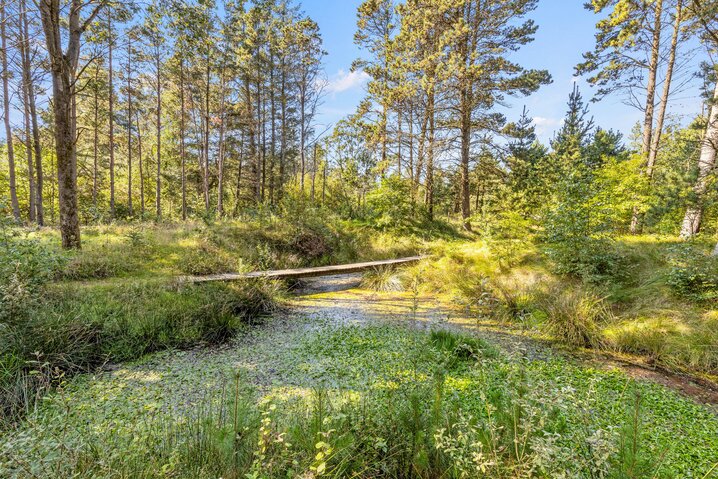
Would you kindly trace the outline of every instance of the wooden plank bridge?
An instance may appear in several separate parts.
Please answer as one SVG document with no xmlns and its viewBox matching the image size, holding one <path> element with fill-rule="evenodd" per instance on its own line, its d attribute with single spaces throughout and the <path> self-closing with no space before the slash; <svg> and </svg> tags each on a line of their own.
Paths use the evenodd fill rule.
<svg viewBox="0 0 718 479">
<path fill-rule="evenodd" d="M 261 271 L 242 273 L 233 273 L 219 274 L 204 276 L 187 276 L 180 278 L 180 281 L 194 283 L 201 283 L 217 281 L 231 281 L 256 278 L 279 279 L 293 279 L 354 273 L 380 267 L 391 266 L 414 263 L 426 258 L 426 256 L 415 256 L 403 258 L 349 264 L 315 267 L 292 269 Z"/>
</svg>

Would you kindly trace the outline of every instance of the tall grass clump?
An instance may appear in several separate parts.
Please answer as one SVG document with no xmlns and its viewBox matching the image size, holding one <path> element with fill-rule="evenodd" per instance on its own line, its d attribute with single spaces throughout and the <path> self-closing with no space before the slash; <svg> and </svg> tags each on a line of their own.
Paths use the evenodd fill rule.
<svg viewBox="0 0 718 479">
<path fill-rule="evenodd" d="M 361 287 L 371 290 L 383 292 L 397 292 L 405 290 L 404 281 L 400 273 L 396 268 L 383 266 L 379 266 L 366 271 L 362 276 Z"/>
<path fill-rule="evenodd" d="M 553 289 L 540 302 L 544 316 L 541 328 L 552 337 L 573 346 L 588 348 L 600 348 L 605 344 L 602 331 L 603 326 L 612 320 L 612 314 L 604 298 L 598 296 L 594 293 L 580 289 Z"/>
</svg>

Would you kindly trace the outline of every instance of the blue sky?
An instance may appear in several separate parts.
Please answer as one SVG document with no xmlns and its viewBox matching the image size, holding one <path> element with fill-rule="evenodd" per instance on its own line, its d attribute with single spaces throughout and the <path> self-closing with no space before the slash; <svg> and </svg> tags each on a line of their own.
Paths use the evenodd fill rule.
<svg viewBox="0 0 718 479">
<path fill-rule="evenodd" d="M 593 48 L 596 17 L 591 11 L 583 9 L 583 0 L 541 0 L 537 9 L 530 16 L 539 26 L 535 41 L 518 53 L 515 58 L 525 67 L 549 70 L 553 77 L 553 84 L 546 86 L 528 98 L 516 98 L 511 100 L 512 108 L 506 113 L 511 121 L 518 117 L 524 104 L 528 107 L 529 113 L 535 120 L 539 137 L 542 141 L 547 142 L 563 118 L 569 93 L 575 80 L 573 67 L 582 60 L 582 53 Z M 349 74 L 350 63 L 361 54 L 353 42 L 353 36 L 356 26 L 356 10 L 361 0 L 303 0 L 303 8 L 320 26 L 328 55 L 326 59 L 326 70 L 329 83 L 328 92 L 320 113 L 319 122 L 323 124 L 333 123 L 350 113 L 365 94 L 362 74 Z M 622 98 L 618 94 L 591 105 L 591 112 L 598 126 L 616 129 L 628 136 L 632 128 L 641 117 L 641 112 L 622 103 Z M 696 93 L 679 95 L 672 104 L 671 111 L 678 115 L 694 115 L 700 111 L 700 102 Z M 586 83 L 578 79 L 584 98 L 588 99 L 594 94 Z"/>
</svg>

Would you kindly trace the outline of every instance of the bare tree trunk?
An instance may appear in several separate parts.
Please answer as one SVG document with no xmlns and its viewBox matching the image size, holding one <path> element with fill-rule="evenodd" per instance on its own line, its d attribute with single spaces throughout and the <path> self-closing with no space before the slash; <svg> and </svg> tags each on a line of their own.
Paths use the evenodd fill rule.
<svg viewBox="0 0 718 479">
<path fill-rule="evenodd" d="M 661 100 L 658 112 L 649 155 L 646 172 L 649 181 L 652 179 L 659 150 L 667 108 L 671 91 L 671 87 L 676 58 L 681 25 L 683 20 L 682 4 L 683 0 L 677 0 L 671 44 Z"/>
<path fill-rule="evenodd" d="M 36 94 L 34 81 L 32 77 L 31 51 L 26 4 L 26 0 L 22 0 L 21 5 L 23 12 L 23 16 L 22 21 L 27 51 L 27 70 L 26 74 L 28 93 L 28 97 L 34 149 L 36 182 L 35 189 L 36 197 L 35 201 L 36 215 L 36 220 L 39 226 L 44 226 L 43 187 L 43 182 L 42 151 L 36 104 Z"/>
<path fill-rule="evenodd" d="M 161 60 L 158 52 L 156 58 L 156 71 L 157 75 L 156 82 L 156 92 L 157 96 L 156 101 L 156 141 L 157 145 L 156 156 L 156 187 L 155 198 L 156 214 L 159 219 L 162 213 L 161 206 L 161 109 Z"/>
<path fill-rule="evenodd" d="M 140 203 L 141 213 L 143 217 L 145 213 L 145 203 L 144 186 L 145 180 L 143 164 L 142 134 L 140 127 L 140 117 L 139 110 L 136 114 L 136 123 L 138 142 L 138 159 L 139 165 L 140 187 Z"/>
<path fill-rule="evenodd" d="M 280 152 L 279 174 L 278 199 L 282 200 L 285 179 L 286 157 L 286 146 L 287 112 L 286 85 L 286 66 L 283 56 L 281 64 L 281 73 L 282 77 L 281 82 L 281 129 Z"/>
<path fill-rule="evenodd" d="M 35 183 L 33 143 L 31 134 L 30 119 L 29 96 L 30 71 L 29 58 L 29 45 L 28 40 L 24 34 L 23 20 L 24 14 L 24 7 L 20 12 L 20 16 L 18 24 L 18 36 L 21 56 L 22 76 L 22 85 L 23 117 L 25 133 L 25 154 L 27 163 L 29 198 L 28 204 L 29 208 L 28 215 L 30 222 L 36 222 L 36 207 L 35 202 L 36 196 L 35 187 Z"/>
<path fill-rule="evenodd" d="M 108 8 L 107 12 L 108 40 L 108 84 L 109 102 L 108 107 L 109 129 L 109 157 L 110 163 L 109 167 L 110 179 L 110 214 L 114 219 L 115 213 L 115 172 L 114 149 L 114 99 L 113 76 L 113 44 L 114 42 L 112 34 L 111 21 L 112 17 L 111 13 L 111 9 Z"/>
<path fill-rule="evenodd" d="M 411 187 L 413 192 L 415 186 L 414 183 L 414 136 L 413 132 L 414 122 L 414 107 L 412 102 L 409 108 L 409 119 L 408 123 L 409 131 L 408 130 L 409 144 L 408 146 L 409 150 L 409 164 L 408 169 L 411 182 Z"/>
<path fill-rule="evenodd" d="M 326 187 L 328 160 L 328 158 L 325 154 L 325 159 L 323 163 L 322 174 L 322 205 L 326 204 L 325 203 L 326 195 Z"/>
<path fill-rule="evenodd" d="M 203 188 L 205 207 L 206 212 L 209 213 L 210 208 L 209 189 L 209 141 L 210 105 L 210 88 L 211 74 L 210 59 L 207 57 L 206 74 L 204 116 L 203 154 L 204 158 L 203 171 Z"/>
<path fill-rule="evenodd" d="M 426 175 L 426 188 L 425 201 L 427 208 L 428 218 L 433 221 L 434 215 L 434 184 L 433 186 L 434 174 L 435 136 L 435 114 L 434 110 L 435 102 L 435 94 L 433 90 L 429 94 L 428 104 L 427 104 L 429 119 L 428 144 L 427 150 Z"/>
<path fill-rule="evenodd" d="M 425 109 L 421 125 L 418 148 L 418 154 L 415 174 L 413 179 L 412 192 L 412 203 L 415 203 L 421 180 L 421 175 L 426 154 L 426 142 L 429 119 L 429 110 Z"/>
<path fill-rule="evenodd" d="M 300 189 L 303 194 L 304 192 L 305 162 L 305 138 L 306 134 L 305 123 L 305 112 L 306 104 L 304 92 L 300 93 L 300 94 L 300 156 L 301 168 Z"/>
<path fill-rule="evenodd" d="M 694 185 L 693 189 L 696 196 L 696 202 L 687 208 L 684 218 L 681 231 L 681 237 L 687 238 L 696 235 L 700 230 L 703 213 L 703 198 L 707 190 L 708 180 L 715 167 L 716 161 L 716 151 L 718 148 L 718 84 L 717 82 L 713 97 L 713 102 L 710 108 L 709 113 L 708 122 L 702 143 L 698 165 L 698 177 Z"/>
<path fill-rule="evenodd" d="M 180 106 L 181 110 L 180 115 L 180 146 L 181 168 L 182 218 L 184 222 L 187 218 L 187 207 L 186 184 L 186 160 L 185 137 L 185 101 L 184 70 L 184 58 L 180 58 L 180 82 L 179 86 L 180 100 Z"/>
<path fill-rule="evenodd" d="M 270 114 L 271 136 L 270 140 L 271 146 L 269 189 L 269 196 L 270 204 L 274 205 L 275 199 L 275 174 L 276 152 L 276 132 L 275 121 L 276 117 L 275 84 L 275 70 L 274 55 L 272 50 L 270 57 Z"/>
<path fill-rule="evenodd" d="M 656 0 L 654 10 L 654 25 L 651 56 L 648 71 L 647 91 L 643 127 L 642 153 L 647 168 L 648 165 L 652 142 L 657 76 L 660 52 L 661 30 L 661 23 L 663 7 L 663 0 Z M 630 229 L 631 234 L 639 234 L 642 230 L 642 216 L 637 207 L 634 207 Z"/>
<path fill-rule="evenodd" d="M 471 231 L 470 213 L 470 189 L 469 168 L 470 154 L 471 132 L 471 95 L 470 86 L 466 86 L 461 93 L 461 179 L 460 198 L 463 227 L 466 231 Z"/>
<path fill-rule="evenodd" d="M 66 51 L 62 50 L 63 36 L 61 32 L 60 9 L 60 0 L 43 0 L 39 5 L 50 63 L 53 88 L 53 105 L 55 125 L 55 135 L 57 160 L 60 224 L 63 248 L 81 248 L 79 220 L 77 206 L 77 178 L 75 96 L 76 74 L 79 60 L 81 36 L 105 4 L 95 5 L 91 13 L 82 21 L 80 17 L 82 10 L 89 5 L 80 0 L 72 0 L 65 26 L 67 32 Z"/>
<path fill-rule="evenodd" d="M 95 75 L 93 88 L 94 92 L 94 125 L 93 148 L 93 191 L 92 189 L 93 206 L 97 209 L 98 193 L 98 170 L 99 136 L 99 84 L 98 82 L 99 70 L 98 66 L 95 71 Z"/>
<path fill-rule="evenodd" d="M 220 125 L 219 134 L 218 157 L 218 201 L 217 205 L 218 213 L 221 217 L 223 214 L 224 184 L 225 138 L 225 91 L 224 64 L 221 69 L 220 88 Z"/>
<path fill-rule="evenodd" d="M 0 34 L 2 46 L 3 86 L 3 95 L 4 121 L 8 154 L 9 180 L 10 198 L 14 217 L 16 221 L 20 221 L 20 214 L 19 203 L 17 195 L 15 163 L 14 158 L 14 147 L 12 129 L 10 123 L 10 105 L 9 82 L 8 55 L 6 29 L 7 19 L 4 1 L 0 5 Z"/>
<path fill-rule="evenodd" d="M 131 217 L 133 214 L 132 187 L 132 87 L 131 82 L 132 70 L 131 53 L 132 55 L 131 44 L 131 39 L 128 39 L 127 44 L 127 66 L 128 70 L 127 75 L 127 90 L 128 112 L 127 141 L 128 139 L 128 189 L 127 193 L 128 197 L 128 211 Z"/>
<path fill-rule="evenodd" d="M 261 71 L 258 63 L 257 68 L 257 80 L 256 85 L 257 91 L 256 106 L 257 114 L 256 135 L 257 133 L 256 142 L 257 147 L 256 154 L 256 158 L 255 193 L 255 198 L 257 202 L 262 201 L 263 197 L 264 167 L 264 148 L 262 145 L 263 141 L 262 138 L 264 130 L 264 126 L 262 120 L 263 112 L 261 82 Z"/>
<path fill-rule="evenodd" d="M 402 121 L 402 108 L 400 105 L 397 109 L 397 174 L 400 179 L 402 175 L 402 144 L 403 140 Z"/>
<path fill-rule="evenodd" d="M 315 141 L 313 150 L 313 154 L 311 174 L 311 199 L 313 203 L 315 199 L 315 183 L 317 164 L 318 145 L 316 141 Z"/>
<path fill-rule="evenodd" d="M 235 198 L 234 212 L 234 216 L 237 216 L 239 209 L 241 193 L 242 164 L 243 163 L 244 147 L 244 132 L 242 132 L 240 138 L 240 146 L 238 167 Z"/>
</svg>

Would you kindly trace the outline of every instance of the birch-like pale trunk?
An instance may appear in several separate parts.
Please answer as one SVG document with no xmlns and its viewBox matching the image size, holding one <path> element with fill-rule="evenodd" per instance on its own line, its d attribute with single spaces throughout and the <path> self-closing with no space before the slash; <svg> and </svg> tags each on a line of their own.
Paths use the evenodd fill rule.
<svg viewBox="0 0 718 479">
<path fill-rule="evenodd" d="M 713 101 L 709 111 L 708 122 L 702 143 L 698 164 L 698 176 L 693 188 L 696 198 L 696 202 L 688 207 L 683 220 L 681 231 L 681 237 L 688 238 L 697 234 L 700 230 L 703 213 L 703 202 L 705 194 L 707 190 L 709 179 L 715 168 L 718 145 L 718 82 L 714 90 Z"/>
</svg>

